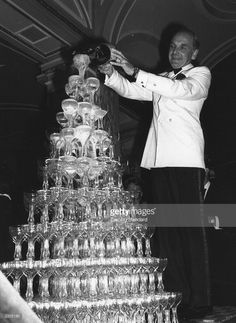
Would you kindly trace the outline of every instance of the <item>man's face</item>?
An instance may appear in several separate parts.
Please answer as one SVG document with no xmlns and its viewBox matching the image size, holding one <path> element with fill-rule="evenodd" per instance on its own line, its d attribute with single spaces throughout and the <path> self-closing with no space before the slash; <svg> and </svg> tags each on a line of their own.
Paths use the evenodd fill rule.
<svg viewBox="0 0 236 323">
<path fill-rule="evenodd" d="M 179 32 L 172 38 L 169 49 L 169 61 L 172 67 L 172 68 L 176 69 L 177 68 L 181 68 L 187 65 L 193 60 L 195 59 L 198 53 L 198 49 L 194 49 L 193 44 L 193 39 L 191 35 L 185 32 Z"/>
</svg>

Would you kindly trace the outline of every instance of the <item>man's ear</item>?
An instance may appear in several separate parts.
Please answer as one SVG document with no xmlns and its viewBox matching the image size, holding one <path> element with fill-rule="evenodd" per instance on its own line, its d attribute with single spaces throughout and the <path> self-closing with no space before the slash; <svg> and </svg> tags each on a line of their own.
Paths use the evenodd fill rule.
<svg viewBox="0 0 236 323">
<path fill-rule="evenodd" d="M 192 55 L 191 59 L 194 60 L 196 59 L 199 51 L 198 49 L 195 49 Z"/>
</svg>

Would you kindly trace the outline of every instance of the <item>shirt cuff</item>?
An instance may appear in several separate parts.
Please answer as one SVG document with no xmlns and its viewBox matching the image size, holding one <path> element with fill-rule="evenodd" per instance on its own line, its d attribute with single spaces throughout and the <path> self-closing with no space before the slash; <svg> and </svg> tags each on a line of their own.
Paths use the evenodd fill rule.
<svg viewBox="0 0 236 323">
<path fill-rule="evenodd" d="M 136 82 L 139 86 L 140 86 L 144 88 L 146 88 L 148 80 L 148 73 L 144 71 L 140 70 L 139 71 L 137 75 Z"/>
</svg>

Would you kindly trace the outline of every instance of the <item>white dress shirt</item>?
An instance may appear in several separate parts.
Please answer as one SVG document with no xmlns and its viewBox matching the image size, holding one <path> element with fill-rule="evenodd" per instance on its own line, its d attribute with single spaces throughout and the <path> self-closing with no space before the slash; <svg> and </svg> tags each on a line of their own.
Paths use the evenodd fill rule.
<svg viewBox="0 0 236 323">
<path fill-rule="evenodd" d="M 207 67 L 194 67 L 191 63 L 182 68 L 181 73 L 187 77 L 180 80 L 175 79 L 179 73 L 175 75 L 173 72 L 156 75 L 140 70 L 137 76 L 136 82 L 131 83 L 127 79 L 123 77 L 115 70 L 109 79 L 106 75 L 105 84 L 116 91 L 120 95 L 127 98 L 146 101 L 153 101 L 153 117 L 146 143 L 142 159 L 141 166 L 145 168 L 168 167 L 192 167 L 205 168 L 204 159 L 204 141 L 203 134 L 199 119 L 201 110 L 204 102 L 207 97 L 211 79 L 211 73 Z"/>
</svg>

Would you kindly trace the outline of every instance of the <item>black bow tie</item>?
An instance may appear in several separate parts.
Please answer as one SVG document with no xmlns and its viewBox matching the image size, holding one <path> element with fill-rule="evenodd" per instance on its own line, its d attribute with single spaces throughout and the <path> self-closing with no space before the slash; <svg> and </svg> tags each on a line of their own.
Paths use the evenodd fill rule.
<svg viewBox="0 0 236 323">
<path fill-rule="evenodd" d="M 173 69 L 174 74 L 176 75 L 175 79 L 177 80 L 181 80 L 187 77 L 182 73 L 178 73 L 183 69 L 181 68 L 176 68 L 178 69 Z"/>
<path fill-rule="evenodd" d="M 178 73 L 180 74 L 176 75 L 175 79 L 177 80 L 181 80 L 186 78 L 186 76 L 182 73 Z"/>
<path fill-rule="evenodd" d="M 173 69 L 174 73 L 175 74 L 179 73 L 182 69 L 183 68 L 176 68 L 178 69 Z"/>
</svg>

